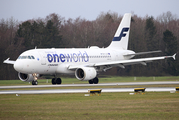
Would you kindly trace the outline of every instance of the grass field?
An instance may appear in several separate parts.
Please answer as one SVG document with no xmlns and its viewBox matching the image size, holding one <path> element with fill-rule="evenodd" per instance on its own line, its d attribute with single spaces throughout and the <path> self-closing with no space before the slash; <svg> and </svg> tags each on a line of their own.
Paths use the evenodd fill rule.
<svg viewBox="0 0 179 120">
<path fill-rule="evenodd" d="M 130 95 L 126 92 L 124 93 L 102 93 L 101 96 L 83 96 L 87 93 L 69 94 L 23 94 L 17 97 L 15 94 L 9 95 L 0 95 L 0 120 L 10 120 L 14 119 L 23 120 L 29 120 L 33 119 L 38 120 L 48 119 L 63 120 L 97 120 L 95 119 L 104 120 L 120 120 L 118 119 L 127 120 L 145 120 L 179 120 L 179 93 L 159 92 L 148 92 L 143 95 L 139 94 L 135 95 Z M 151 81 L 177 81 L 179 77 L 155 77 L 155 79 L 152 77 L 137 77 L 135 81 L 133 77 L 110 77 L 106 78 L 101 78 L 100 83 L 105 82 L 132 82 L 137 81 L 135 82 L 144 81 L 146 82 Z M 0 85 L 25 85 L 30 84 L 17 80 L 0 80 Z M 68 84 L 87 83 L 70 78 L 63 78 L 63 84 Z M 39 84 L 51 84 L 49 79 L 49 83 L 46 83 L 47 80 L 39 80 Z M 107 86 L 108 88 L 115 86 Z M 124 87 L 130 87 L 129 85 Z M 45 87 L 40 89 L 46 89 Z M 55 89 L 60 89 L 58 88 L 52 88 Z M 52 89 L 51 87 L 47 89 Z"/>
<path fill-rule="evenodd" d="M 98 119 L 103 120 L 117 120 L 122 119 L 126 120 L 130 119 L 135 120 L 155 120 L 153 119 L 162 120 L 179 120 L 179 111 L 178 113 L 179 105 L 179 93 L 172 94 L 168 92 L 150 92 L 143 95 L 139 94 L 135 95 L 129 95 L 129 93 L 104 93 L 100 96 L 93 96 L 85 97 L 84 94 L 56 94 L 22 95 L 18 96 L 12 95 L 0 95 L 0 119 L 4 120 L 9 119 L 9 120 L 16 119 L 21 120 L 19 119 L 31 120 L 33 119 L 38 120 L 47 119 L 74 120 L 94 120 Z"/>
</svg>

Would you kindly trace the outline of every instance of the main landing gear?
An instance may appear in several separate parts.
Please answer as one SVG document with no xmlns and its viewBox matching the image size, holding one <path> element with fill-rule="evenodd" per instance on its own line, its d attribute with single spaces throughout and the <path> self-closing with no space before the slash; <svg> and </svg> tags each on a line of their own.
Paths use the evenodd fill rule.
<svg viewBox="0 0 179 120">
<path fill-rule="evenodd" d="M 97 77 L 93 78 L 95 79 L 89 80 L 89 84 L 98 84 L 99 81 Z"/>
<path fill-rule="evenodd" d="M 59 84 L 63 83 L 62 82 L 61 78 L 52 78 L 52 84 L 54 85 Z M 97 77 L 93 78 L 95 79 L 89 80 L 89 84 L 98 84 L 99 81 Z"/>
<path fill-rule="evenodd" d="M 61 78 L 52 78 L 52 83 L 53 85 L 60 84 L 62 83 Z"/>
</svg>

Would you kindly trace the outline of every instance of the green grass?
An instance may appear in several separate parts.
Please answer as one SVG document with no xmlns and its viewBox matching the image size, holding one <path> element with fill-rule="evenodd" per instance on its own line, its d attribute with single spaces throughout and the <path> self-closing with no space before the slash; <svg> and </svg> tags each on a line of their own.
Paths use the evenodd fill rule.
<svg viewBox="0 0 179 120">
<path fill-rule="evenodd" d="M 129 95 L 129 93 L 102 93 L 101 96 L 93 96 L 85 97 L 84 94 L 46 94 L 24 95 L 17 96 L 13 95 L 0 95 L 0 119 L 6 120 L 7 119 L 19 119 L 17 120 L 24 119 L 29 120 L 34 119 L 39 120 L 46 119 L 77 120 L 81 119 L 86 120 L 94 120 L 98 119 L 103 120 L 115 120 L 122 119 L 126 120 L 130 119 L 137 120 L 141 120 L 145 119 L 152 120 L 156 119 L 161 120 L 169 120 L 167 119 L 178 120 L 179 118 L 178 110 L 179 102 L 179 93 L 172 94 L 168 92 L 150 92 L 143 95 L 139 94 L 135 95 Z"/>
<path fill-rule="evenodd" d="M 136 81 L 134 77 L 119 77 L 117 76 L 113 77 L 107 76 L 109 77 L 99 77 L 99 83 L 108 83 L 125 82 L 143 82 L 160 81 L 178 81 L 179 79 L 179 77 L 178 76 L 174 76 L 160 77 L 136 77 Z M 0 80 L 0 84 L 1 86 L 6 85 L 29 85 L 29 83 L 27 82 L 23 82 L 19 80 Z M 76 77 L 72 78 L 63 77 L 61 78 L 62 80 L 62 84 L 81 84 L 88 83 L 88 81 L 80 81 L 75 78 Z M 43 84 L 47 85 L 47 84 L 51 84 L 51 79 L 39 79 L 38 82 L 39 86 L 41 83 L 41 85 Z M 47 82 L 48 80 L 48 83 Z"/>
<path fill-rule="evenodd" d="M 179 93 L 159 92 L 148 92 L 144 95 L 139 94 L 135 95 L 130 95 L 126 92 L 124 93 L 102 93 L 101 96 L 93 96 L 85 97 L 84 94 L 86 93 L 70 94 L 23 94 L 17 97 L 15 94 L 7 95 L 0 95 L 0 120 L 9 120 L 16 119 L 20 120 L 22 119 L 29 120 L 34 119 L 39 120 L 46 119 L 77 120 L 81 119 L 86 120 L 97 120 L 95 119 L 104 120 L 117 120 L 119 119 L 126 120 L 130 119 L 137 120 L 145 119 L 150 120 L 169 120 L 167 119 L 178 120 L 179 118 L 178 110 L 179 102 Z M 140 82 L 163 81 L 178 81 L 178 77 L 155 77 L 155 79 L 152 77 L 137 77 L 135 81 L 134 77 L 104 77 L 100 79 L 100 83 L 131 82 Z M 23 82 L 19 80 L 0 80 L 0 85 L 27 85 L 30 83 Z M 177 85 L 145 85 L 141 86 L 99 86 L 102 88 L 131 87 L 176 87 Z M 86 81 L 80 81 L 74 78 L 67 78 L 62 78 L 64 84 L 78 84 L 89 83 Z M 88 87 L 55 87 L 51 88 L 24 88 L 19 90 L 55 89 L 67 89 L 90 88 Z M 48 80 L 48 83 L 46 79 L 38 80 L 40 85 L 44 84 L 50 84 L 51 80 Z M 89 87 L 92 88 L 99 88 L 99 87 Z M 14 90 L 13 88 L 9 90 Z"/>
</svg>

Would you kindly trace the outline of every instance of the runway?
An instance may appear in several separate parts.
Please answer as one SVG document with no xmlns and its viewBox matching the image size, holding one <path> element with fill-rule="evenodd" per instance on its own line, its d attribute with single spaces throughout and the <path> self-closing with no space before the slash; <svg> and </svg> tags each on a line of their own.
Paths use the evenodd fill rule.
<svg viewBox="0 0 179 120">
<path fill-rule="evenodd" d="M 116 83 L 109 83 L 91 84 L 70 84 L 52 85 L 34 85 L 16 86 L 0 86 L 0 94 L 44 94 L 61 93 L 88 93 L 88 90 L 89 90 L 91 86 L 99 86 L 99 88 L 100 90 L 100 86 L 119 86 L 119 88 L 104 88 L 103 87 L 102 92 L 134 92 L 134 88 L 120 88 L 120 86 L 128 86 L 135 85 L 133 86 L 142 85 L 159 85 L 174 84 L 179 85 L 179 81 L 167 81 L 163 82 L 134 82 Z M 145 89 L 146 92 L 164 92 L 175 91 L 176 88 L 174 87 L 150 87 Z M 59 89 L 45 90 L 45 88 L 52 87 L 86 87 L 90 87 L 87 89 Z M 44 88 L 44 90 L 1 90 L 4 89 L 15 89 L 17 88 Z M 94 88 L 97 89 L 99 89 L 98 88 Z"/>
<path fill-rule="evenodd" d="M 87 93 L 89 92 L 87 91 L 91 89 L 54 89 L 52 90 L 6 90 L 0 91 L 0 94 L 45 94 L 60 93 Z M 175 88 L 173 87 L 163 87 L 155 88 L 157 87 L 152 87 L 150 88 L 146 88 L 145 91 L 148 92 L 166 92 L 175 91 Z M 134 92 L 134 88 L 103 88 L 102 90 L 102 94 L 104 92 Z M 94 88 L 97 89 L 99 88 Z"/>
<path fill-rule="evenodd" d="M 0 86 L 0 89 L 10 89 L 14 88 L 12 89 L 17 88 L 40 88 L 55 87 L 86 87 L 97 86 L 101 87 L 99 86 L 130 86 L 135 85 L 133 86 L 140 85 L 168 85 L 175 84 L 179 84 L 179 81 L 163 81 L 165 82 L 161 81 L 163 82 L 127 82 L 111 83 L 107 83 L 91 84 L 69 84 L 53 85 L 31 85 L 15 86 Z"/>
</svg>

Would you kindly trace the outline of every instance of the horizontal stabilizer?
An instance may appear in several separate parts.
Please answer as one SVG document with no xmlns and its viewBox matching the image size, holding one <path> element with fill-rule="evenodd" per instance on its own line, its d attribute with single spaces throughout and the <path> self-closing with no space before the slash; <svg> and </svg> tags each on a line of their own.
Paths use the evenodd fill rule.
<svg viewBox="0 0 179 120">
<path fill-rule="evenodd" d="M 138 55 L 149 54 L 154 53 L 158 53 L 163 51 L 159 50 L 157 51 L 153 51 L 145 52 L 141 52 L 133 54 L 128 54 L 122 56 L 127 56 Z"/>
</svg>

